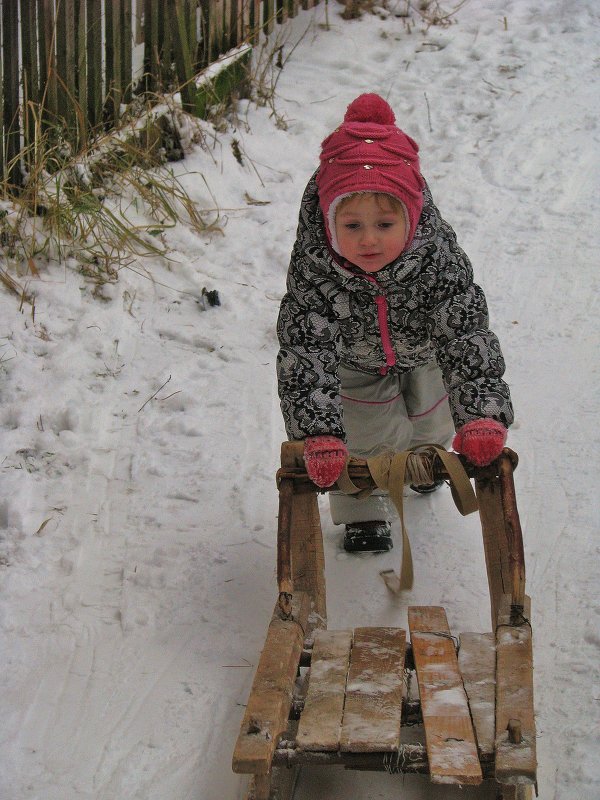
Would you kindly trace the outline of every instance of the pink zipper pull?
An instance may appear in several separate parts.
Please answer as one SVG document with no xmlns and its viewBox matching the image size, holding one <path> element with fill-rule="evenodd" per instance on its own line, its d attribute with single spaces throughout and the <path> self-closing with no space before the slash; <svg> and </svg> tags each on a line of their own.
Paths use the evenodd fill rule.
<svg viewBox="0 0 600 800">
<path fill-rule="evenodd" d="M 384 353 L 386 358 L 386 366 L 381 367 L 379 371 L 381 375 L 387 374 L 389 368 L 397 363 L 390 336 L 387 315 L 387 301 L 384 295 L 376 295 L 375 300 L 377 307 L 377 312 L 378 320 Z"/>
</svg>

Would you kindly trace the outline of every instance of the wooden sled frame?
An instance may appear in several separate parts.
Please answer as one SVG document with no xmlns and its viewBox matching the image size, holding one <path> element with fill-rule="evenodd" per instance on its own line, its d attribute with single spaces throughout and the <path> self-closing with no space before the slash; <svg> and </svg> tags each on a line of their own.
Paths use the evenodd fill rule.
<svg viewBox="0 0 600 800">
<path fill-rule="evenodd" d="M 409 607 L 410 644 L 403 630 L 395 628 L 360 628 L 353 631 L 327 631 L 323 541 L 317 495 L 321 490 L 312 483 L 305 472 L 302 441 L 283 443 L 278 474 L 279 500 L 277 563 L 279 593 L 233 755 L 233 772 L 252 775 L 245 800 L 292 800 L 298 771 L 303 764 L 342 765 L 349 769 L 428 774 L 432 782 L 467 786 L 489 781 L 496 783 L 498 800 L 530 800 L 536 781 L 536 758 L 530 601 L 526 594 L 523 544 L 513 479 L 517 456 L 508 447 L 490 467 L 477 468 L 460 458 L 476 488 L 490 595 L 492 633 L 461 635 L 459 648 L 449 629 L 444 609 L 437 607 Z M 347 471 L 354 484 L 362 488 L 375 487 L 365 460 L 352 459 Z M 402 725 L 423 725 L 426 742 L 401 743 Z M 436 479 L 450 480 L 440 460 L 432 451 L 429 464 Z M 420 696 L 415 700 L 407 690 L 415 672 Z"/>
</svg>

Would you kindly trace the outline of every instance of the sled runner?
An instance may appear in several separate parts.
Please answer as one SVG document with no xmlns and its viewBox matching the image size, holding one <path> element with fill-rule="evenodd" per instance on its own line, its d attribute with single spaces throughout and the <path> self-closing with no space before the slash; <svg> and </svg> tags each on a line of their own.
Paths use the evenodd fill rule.
<svg viewBox="0 0 600 800">
<path fill-rule="evenodd" d="M 408 609 L 408 632 L 392 627 L 327 630 L 323 543 L 317 498 L 318 488 L 307 478 L 301 441 L 282 444 L 282 465 L 279 471 L 278 574 L 279 593 L 253 683 L 233 757 L 233 772 L 252 775 L 246 800 L 292 800 L 298 769 L 303 765 L 341 765 L 349 769 L 428 774 L 432 783 L 476 786 L 487 780 L 496 784 L 498 800 L 530 800 L 536 781 L 536 758 L 530 601 L 526 595 L 523 546 L 512 475 L 518 457 L 508 448 L 491 466 L 475 468 L 460 457 L 431 447 L 393 460 L 389 474 L 409 485 L 417 473 L 449 482 L 460 511 L 465 489 L 475 491 L 482 529 L 491 605 L 492 632 L 452 634 L 443 607 L 417 605 Z M 375 465 L 351 458 L 340 488 L 356 492 L 373 490 Z"/>
</svg>

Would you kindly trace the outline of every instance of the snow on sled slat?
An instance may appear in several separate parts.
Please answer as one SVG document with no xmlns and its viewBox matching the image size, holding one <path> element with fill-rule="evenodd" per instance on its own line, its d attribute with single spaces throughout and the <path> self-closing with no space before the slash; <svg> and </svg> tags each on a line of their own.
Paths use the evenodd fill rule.
<svg viewBox="0 0 600 800">
<path fill-rule="evenodd" d="M 406 632 L 397 628 L 357 628 L 354 632 L 354 637 L 346 686 L 346 696 L 340 743 L 340 750 L 344 752 L 393 752 L 399 749 L 401 718 L 404 662 L 406 643 Z"/>
<path fill-rule="evenodd" d="M 505 594 L 500 605 L 496 635 L 497 660 L 496 669 L 496 750 L 495 773 L 498 784 L 533 784 L 536 780 L 536 750 L 533 687 L 533 667 L 532 636 L 530 622 L 530 599 L 526 597 L 523 612 L 517 619 L 512 619 L 511 596 Z"/>
<path fill-rule="evenodd" d="M 468 700 L 474 727 L 479 755 L 481 760 L 489 760 L 493 758 L 495 743 L 495 681 L 496 659 L 495 637 L 493 633 L 462 633 L 460 637 L 460 648 L 458 656 L 459 666 Z"/>
<path fill-rule="evenodd" d="M 281 620 L 278 603 L 276 605 L 256 672 L 234 753 L 232 767 L 234 772 L 265 775 L 270 771 L 272 758 L 280 737 L 286 730 L 309 612 L 309 597 L 303 593 L 298 593 L 294 595 L 293 619 Z"/>
<path fill-rule="evenodd" d="M 458 666 L 457 656 L 444 609 L 440 607 L 409 607 L 408 615 L 415 665 L 417 674 L 431 779 L 433 783 L 478 785 L 483 779 L 467 700 Z"/>
<path fill-rule="evenodd" d="M 314 751 L 335 751 L 339 749 L 346 683 L 352 642 L 352 630 L 331 631 L 315 630 L 308 690 L 298 730 L 297 743 L 299 749 Z"/>
</svg>

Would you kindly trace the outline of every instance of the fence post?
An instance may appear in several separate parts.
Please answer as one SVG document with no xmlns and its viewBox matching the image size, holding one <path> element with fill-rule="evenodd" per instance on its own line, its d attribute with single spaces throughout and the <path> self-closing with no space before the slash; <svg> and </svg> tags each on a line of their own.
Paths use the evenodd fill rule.
<svg viewBox="0 0 600 800">
<path fill-rule="evenodd" d="M 208 12 L 209 32 L 208 64 L 217 59 L 222 52 L 224 35 L 224 0 L 212 0 L 209 4 Z"/>
<path fill-rule="evenodd" d="M 158 91 L 159 85 L 159 75 L 160 53 L 162 42 L 159 42 L 159 29 L 158 0 L 144 0 L 144 78 L 145 90 L 150 93 Z"/>
<path fill-rule="evenodd" d="M 36 137 L 36 111 L 39 107 L 39 74 L 37 57 L 36 26 L 36 10 L 34 0 L 21 0 L 21 47 L 22 61 L 23 109 L 22 118 L 24 142 L 27 151 L 34 142 Z"/>
<path fill-rule="evenodd" d="M 262 4 L 261 0 L 250 0 L 250 18 L 249 22 L 251 30 L 251 43 L 255 45 L 258 43 L 262 24 L 261 19 L 261 10 Z"/>
<path fill-rule="evenodd" d="M 283 24 L 288 18 L 288 0 L 276 0 L 277 10 L 276 16 L 278 24 Z"/>
<path fill-rule="evenodd" d="M 177 35 L 173 38 L 173 46 L 177 71 L 177 76 L 180 87 L 182 106 L 187 110 L 193 112 L 195 94 L 194 75 L 189 45 L 189 11 L 184 0 L 169 0 L 169 10 L 172 18 L 174 18 Z"/>
<path fill-rule="evenodd" d="M 4 78 L 3 61 L 0 57 L 0 156 L 1 162 L 0 183 L 2 183 L 4 189 L 6 178 L 6 161 L 4 143 Z M 3 21 L 1 11 L 0 13 L 0 38 L 2 35 L 2 25 Z"/>
<path fill-rule="evenodd" d="M 88 125 L 95 130 L 102 122 L 103 90 L 102 92 L 102 35 L 101 0 L 87 0 L 87 43 L 87 111 Z"/>
<path fill-rule="evenodd" d="M 198 0 L 185 0 L 186 15 L 188 30 L 188 43 L 193 74 L 197 73 L 198 61 L 198 48 L 197 19 Z"/>
<path fill-rule="evenodd" d="M 89 123 L 88 116 L 87 85 L 88 58 L 87 47 L 87 17 L 86 0 L 77 0 L 76 19 L 76 44 L 75 53 L 77 66 L 76 77 L 76 87 L 77 91 L 76 110 L 79 134 L 78 143 L 80 147 L 85 147 L 88 140 Z"/>
<path fill-rule="evenodd" d="M 123 94 L 123 102 L 129 103 L 132 95 L 132 42 L 133 38 L 132 15 L 132 0 L 122 0 L 121 15 L 121 66 L 120 83 Z"/>
<path fill-rule="evenodd" d="M 276 14 L 276 0 L 263 0 L 263 29 L 268 36 L 273 31 Z"/>
<path fill-rule="evenodd" d="M 68 139 L 72 141 L 75 135 L 77 122 L 76 117 L 76 100 L 77 96 L 76 85 L 77 66 L 76 55 L 76 10 L 74 0 L 58 0 L 57 4 L 56 27 L 57 73 L 57 81 L 60 88 L 57 92 L 58 115 L 65 121 Z"/>
<path fill-rule="evenodd" d="M 12 2 L 3 2 L 2 7 L 3 82 L 3 111 L 4 143 L 3 163 L 6 164 L 4 178 L 13 187 L 21 186 L 23 177 L 19 158 L 20 148 L 19 104 L 18 11 L 17 4 Z"/>
<path fill-rule="evenodd" d="M 57 101 L 56 32 L 56 23 L 53 0 L 42 0 L 38 5 L 38 36 L 41 101 L 43 106 L 42 121 L 43 129 L 47 130 L 49 126 L 55 126 L 57 122 Z"/>
<path fill-rule="evenodd" d="M 105 95 L 104 120 L 107 126 L 115 125 L 119 118 L 122 97 L 121 74 L 121 36 L 120 32 L 121 16 L 121 0 L 112 0 L 105 4 Z"/>
</svg>

